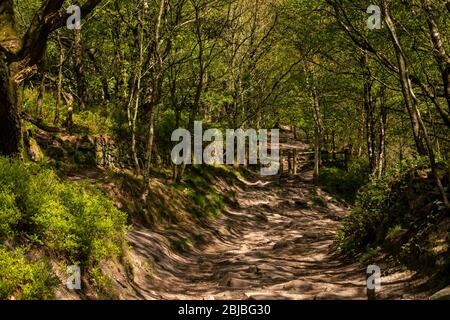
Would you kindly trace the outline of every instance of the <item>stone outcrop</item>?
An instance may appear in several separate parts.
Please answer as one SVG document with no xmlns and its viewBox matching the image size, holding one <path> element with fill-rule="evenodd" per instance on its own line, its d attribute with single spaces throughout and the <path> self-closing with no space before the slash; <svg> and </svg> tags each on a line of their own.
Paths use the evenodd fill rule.
<svg viewBox="0 0 450 320">
<path fill-rule="evenodd" d="M 58 161 L 73 162 L 78 165 L 87 166 L 97 166 L 109 168 L 120 168 L 127 167 L 130 163 L 126 146 L 122 143 L 118 143 L 111 135 L 86 135 L 82 136 L 78 135 L 54 135 L 41 131 L 36 131 L 32 133 L 29 131 L 27 150 L 30 157 L 33 161 L 41 161 L 43 156 L 39 156 L 38 148 L 49 158 Z M 33 140 L 36 143 L 32 144 Z"/>
</svg>

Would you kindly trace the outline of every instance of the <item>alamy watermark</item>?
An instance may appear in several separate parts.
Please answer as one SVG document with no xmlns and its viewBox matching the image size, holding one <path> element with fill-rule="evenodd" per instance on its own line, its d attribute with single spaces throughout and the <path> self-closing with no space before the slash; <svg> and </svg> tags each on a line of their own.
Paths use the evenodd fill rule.
<svg viewBox="0 0 450 320">
<path fill-rule="evenodd" d="M 67 28 L 70 30 L 77 30 L 81 29 L 81 8 L 76 5 L 72 5 L 67 8 L 66 12 L 70 15 L 66 22 Z"/>
<path fill-rule="evenodd" d="M 67 267 L 67 276 L 66 287 L 70 290 L 81 290 L 81 270 L 79 266 L 74 265 Z"/>
<path fill-rule="evenodd" d="M 208 129 L 203 134 L 203 123 L 197 120 L 194 124 L 194 136 L 192 137 L 191 132 L 185 129 L 178 129 L 173 132 L 171 140 L 175 142 L 182 141 L 174 147 L 171 153 L 172 162 L 177 165 L 186 164 L 206 164 L 210 165 L 221 164 L 225 164 L 232 165 L 236 163 L 242 165 L 246 163 L 253 165 L 261 164 L 261 175 L 276 175 L 280 167 L 279 142 L 279 129 L 274 129 L 270 130 L 270 155 L 268 151 L 269 147 L 269 131 L 265 129 L 258 130 L 252 129 L 245 130 L 239 129 L 237 130 L 227 129 L 225 140 L 222 132 L 217 129 Z M 211 142 L 204 148 L 203 142 Z M 226 145 L 224 150 L 224 142 Z"/>
<path fill-rule="evenodd" d="M 367 268 L 367 288 L 370 290 L 377 290 L 381 288 L 381 270 L 379 266 L 375 265 L 369 265 Z"/>
<path fill-rule="evenodd" d="M 377 5 L 370 5 L 367 9 L 366 13 L 370 14 L 369 18 L 367 20 L 367 28 L 371 30 L 378 29 L 378 30 L 382 28 L 381 12 L 381 8 Z"/>
</svg>

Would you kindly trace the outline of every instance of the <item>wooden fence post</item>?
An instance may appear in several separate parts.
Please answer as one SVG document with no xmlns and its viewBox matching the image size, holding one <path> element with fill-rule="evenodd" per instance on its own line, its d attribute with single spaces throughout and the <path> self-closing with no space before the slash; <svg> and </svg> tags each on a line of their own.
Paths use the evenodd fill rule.
<svg viewBox="0 0 450 320">
<path fill-rule="evenodd" d="M 295 149 L 293 152 L 293 174 L 296 175 L 297 173 L 297 165 L 298 151 Z"/>
<path fill-rule="evenodd" d="M 293 172 L 293 166 L 292 155 L 293 157 L 291 150 L 288 150 L 288 170 L 289 174 L 292 174 Z"/>
</svg>

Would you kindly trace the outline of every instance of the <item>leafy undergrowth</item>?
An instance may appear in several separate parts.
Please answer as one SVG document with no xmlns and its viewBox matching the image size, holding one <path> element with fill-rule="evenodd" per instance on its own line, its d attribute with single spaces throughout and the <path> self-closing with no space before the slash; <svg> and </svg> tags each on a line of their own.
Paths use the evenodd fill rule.
<svg viewBox="0 0 450 320">
<path fill-rule="evenodd" d="M 233 191 L 224 192 L 223 190 L 219 190 L 216 185 L 218 180 L 223 179 L 227 185 L 233 185 L 238 181 L 239 173 L 225 166 L 219 167 L 208 167 L 200 169 L 200 168 L 193 167 L 184 180 L 175 187 L 178 189 L 182 189 L 192 200 L 187 209 L 191 213 L 197 217 L 217 217 L 223 210 L 226 203 L 232 201 L 235 195 Z"/>
<path fill-rule="evenodd" d="M 44 299 L 53 297 L 53 290 L 58 284 L 58 280 L 51 272 L 50 264 L 46 261 L 39 261 L 31 262 L 26 260 L 24 249 L 8 250 L 5 246 L 0 246 L 0 269 L 1 273 L 0 280 L 0 299 L 16 298 L 25 299 Z"/>
<path fill-rule="evenodd" d="M 59 178 L 52 169 L 37 165 L 0 157 L 0 244 L 0 299 L 35 299 L 50 298 L 57 282 L 49 261 L 56 261 L 63 265 L 79 265 L 84 270 L 89 270 L 103 260 L 120 255 L 126 230 L 126 214 L 118 210 L 104 194 L 85 184 L 64 181 Z M 37 256 L 46 257 L 48 261 L 43 260 Z M 39 255 L 31 254 L 39 251 Z"/>
<path fill-rule="evenodd" d="M 81 266 L 83 281 L 83 290 L 74 294 L 91 297 L 114 298 L 116 294 L 107 265 L 117 267 L 121 264 L 126 266 L 128 248 L 126 244 L 127 216 L 135 224 L 163 232 L 174 250 L 185 251 L 208 242 L 208 235 L 202 231 L 211 219 L 215 219 L 224 211 L 226 206 L 235 202 L 236 188 L 248 172 L 225 166 L 188 167 L 181 182 L 175 183 L 171 182 L 171 170 L 167 168 L 152 172 L 149 191 L 143 199 L 142 181 L 126 170 L 109 171 L 93 167 L 66 171 L 56 164 L 57 169 L 41 162 L 37 164 L 0 157 L 0 299 L 48 299 L 60 294 L 72 294 L 64 291 L 66 268 L 70 265 Z"/>
<path fill-rule="evenodd" d="M 235 191 L 228 187 L 238 183 L 243 177 L 237 170 L 224 166 L 204 166 L 200 168 L 193 166 L 187 168 L 181 182 L 175 183 L 171 181 L 171 170 L 153 172 L 149 190 L 144 202 L 142 199 L 142 182 L 127 175 L 117 174 L 113 179 L 119 188 L 111 194 L 132 217 L 135 221 L 149 227 L 167 228 L 182 222 L 198 219 L 216 218 L 224 209 L 226 204 L 234 202 Z"/>
<path fill-rule="evenodd" d="M 443 205 L 442 198 L 437 189 L 435 181 L 428 166 L 417 164 L 403 165 L 403 169 L 394 169 L 382 178 L 374 180 L 359 191 L 354 209 L 344 221 L 339 236 L 339 248 L 345 254 L 352 256 L 359 256 L 361 260 L 367 261 L 375 258 L 380 253 L 386 253 L 409 268 L 438 275 L 440 280 L 448 283 L 450 272 L 450 253 L 448 249 L 450 242 L 450 223 L 449 210 Z M 439 165 L 439 175 L 448 195 L 449 175 L 445 165 Z"/>
<path fill-rule="evenodd" d="M 352 161 L 347 171 L 343 169 L 335 167 L 323 168 L 320 173 L 319 180 L 324 190 L 335 197 L 339 200 L 352 204 L 355 202 L 359 189 L 368 183 L 368 166 L 366 162 L 360 161 Z"/>
<path fill-rule="evenodd" d="M 191 166 L 186 168 L 186 171 L 181 182 L 174 183 L 171 178 L 171 169 L 162 169 L 152 172 L 149 189 L 144 201 L 142 195 L 142 181 L 131 174 L 123 171 L 115 173 L 102 173 L 110 176 L 104 181 L 98 182 L 98 187 L 107 189 L 110 197 L 115 201 L 117 206 L 130 215 L 134 225 L 144 226 L 146 228 L 163 232 L 174 250 L 179 251 L 187 251 L 194 247 L 208 242 L 207 236 L 202 231 L 204 226 L 208 226 L 210 221 L 216 219 L 225 209 L 227 205 L 235 205 L 236 189 L 241 186 L 245 175 L 251 174 L 245 170 L 239 171 L 232 167 L 224 166 Z"/>
<path fill-rule="evenodd" d="M 115 123 L 101 112 L 95 112 L 96 108 L 105 110 L 105 105 L 90 105 L 87 110 L 84 110 L 76 112 L 72 115 L 74 124 L 73 126 L 69 128 L 72 134 L 88 135 L 103 134 L 112 134 L 115 130 Z M 57 103 L 55 95 L 51 92 L 45 92 L 43 96 L 43 104 L 45 107 L 37 117 L 44 124 L 48 126 L 55 126 L 53 125 Z M 38 92 L 32 88 L 25 88 L 23 93 L 24 109 L 30 110 L 31 106 L 37 106 Z M 67 108 L 59 108 L 59 118 L 63 123 L 67 118 Z M 28 122 L 24 122 L 27 130 L 35 130 L 35 126 Z"/>
</svg>

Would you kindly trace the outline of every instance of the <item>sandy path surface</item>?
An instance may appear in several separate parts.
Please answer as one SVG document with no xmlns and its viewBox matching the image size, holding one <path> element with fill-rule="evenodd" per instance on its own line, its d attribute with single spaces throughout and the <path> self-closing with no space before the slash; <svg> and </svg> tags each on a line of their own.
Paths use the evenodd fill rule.
<svg viewBox="0 0 450 320">
<path fill-rule="evenodd" d="M 134 229 L 128 237 L 137 261 L 152 261 L 151 276 L 144 276 L 138 272 L 134 277 L 133 293 L 122 298 L 163 299 L 367 299 L 365 271 L 367 266 L 346 262 L 337 255 L 334 246 L 334 241 L 342 219 L 347 213 L 347 209 L 319 190 L 312 187 L 310 175 L 300 177 L 261 181 L 248 184 L 238 196 L 238 206 L 228 209 L 224 215 L 207 227 L 214 231 L 214 241 L 205 246 L 182 253 L 174 252 L 162 235 L 143 229 Z M 379 297 L 390 298 L 409 298 L 405 294 L 413 275 L 407 272 L 392 275 L 383 278 L 383 287 Z M 322 199 L 324 203 L 314 204 L 309 200 L 311 191 Z"/>
<path fill-rule="evenodd" d="M 215 221 L 202 226 L 192 225 L 191 228 L 199 228 L 196 233 L 209 233 L 208 244 L 184 253 L 174 252 L 167 240 L 167 231 L 155 233 L 144 228 L 135 228 L 128 237 L 136 261 L 148 261 L 152 268 L 140 268 L 140 272 L 136 272 L 132 281 L 133 290 L 122 298 L 161 299 L 367 299 L 366 265 L 345 260 L 336 253 L 335 240 L 343 218 L 349 213 L 349 209 L 313 185 L 312 172 L 299 168 L 299 176 L 285 175 L 245 182 L 243 188 L 237 192 L 237 205 L 228 209 Z M 380 264 L 383 273 L 382 288 L 377 293 L 377 299 L 423 299 L 428 295 L 420 286 L 426 281 L 410 271 L 389 270 Z M 292 133 L 282 129 L 280 139 L 281 155 L 290 150 L 307 151 L 311 146 L 294 139 Z"/>
<path fill-rule="evenodd" d="M 128 267 L 115 264 L 109 267 L 118 289 L 120 299 L 367 299 L 366 286 L 366 265 L 345 260 L 336 253 L 335 240 L 343 218 L 349 213 L 349 209 L 312 184 L 312 172 L 300 170 L 301 175 L 276 177 L 246 181 L 236 190 L 237 204 L 227 208 L 223 214 L 213 221 L 196 221 L 172 230 L 154 230 L 135 225 L 126 238 L 130 244 Z M 426 280 L 409 271 L 392 270 L 382 264 L 382 289 L 377 292 L 377 299 L 425 299 L 429 293 L 422 287 Z M 174 249 L 171 241 L 200 234 L 205 238 L 205 244 L 183 252 Z M 280 145 L 282 149 L 292 149 L 294 145 L 303 151 L 307 146 L 286 136 Z M 81 178 L 98 180 L 99 172 Z"/>
</svg>

